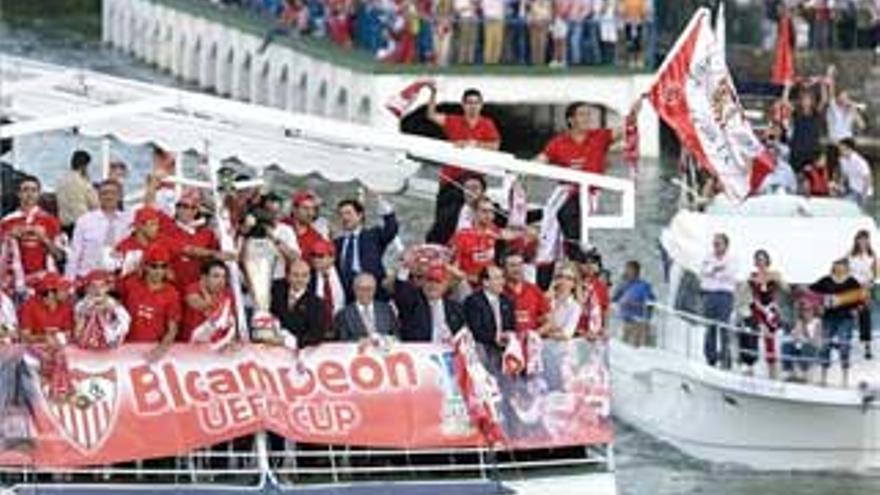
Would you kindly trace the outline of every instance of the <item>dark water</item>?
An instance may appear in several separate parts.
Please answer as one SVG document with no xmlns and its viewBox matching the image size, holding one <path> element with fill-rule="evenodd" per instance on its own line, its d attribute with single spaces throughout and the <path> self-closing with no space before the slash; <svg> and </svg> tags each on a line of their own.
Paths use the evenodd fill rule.
<svg viewBox="0 0 880 495">
<path fill-rule="evenodd" d="M 617 478 L 623 494 L 634 495 L 673 494 L 764 495 L 869 495 L 880 494 L 880 480 L 841 475 L 767 474 L 716 467 L 687 458 L 673 449 L 623 425 L 618 425 L 616 446 Z M 0 0 L 0 52 L 31 57 L 50 62 L 93 69 L 117 75 L 167 84 L 177 84 L 174 79 L 136 61 L 100 45 L 100 13 L 97 0 Z M 660 230 L 673 214 L 678 190 L 669 183 L 675 167 L 661 162 L 644 163 L 638 179 L 637 228 L 631 231 L 595 232 L 594 240 L 609 257 L 609 266 L 613 269 L 629 258 L 641 261 L 650 280 L 662 280 L 655 244 Z M 53 176 L 63 169 L 67 149 L 84 144 L 68 137 L 60 145 L 49 140 L 33 142 L 21 152 L 23 161 Z M 425 230 L 430 205 L 406 198 L 396 198 L 406 230 L 404 237 L 411 237 Z M 144 149 L 113 150 L 134 164 L 147 160 Z M 334 196 L 339 194 L 338 187 L 333 187 Z"/>
</svg>

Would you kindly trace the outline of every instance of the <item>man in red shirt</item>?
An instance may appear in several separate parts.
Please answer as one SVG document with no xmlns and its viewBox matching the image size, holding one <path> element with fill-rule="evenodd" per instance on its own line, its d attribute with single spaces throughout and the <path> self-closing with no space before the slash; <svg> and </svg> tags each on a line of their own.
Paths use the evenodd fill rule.
<svg viewBox="0 0 880 495">
<path fill-rule="evenodd" d="M 454 258 L 454 267 L 457 271 L 456 275 L 469 283 L 471 289 L 476 289 L 480 284 L 479 277 L 484 268 L 494 264 L 496 255 L 497 244 L 501 241 L 504 232 L 494 224 L 494 205 L 487 197 L 481 197 L 476 204 L 476 212 L 473 226 L 458 230 L 453 236 L 450 243 Z"/>
<path fill-rule="evenodd" d="M 608 287 L 603 277 L 601 256 L 594 250 L 586 254 L 584 262 L 579 266 L 583 277 L 583 293 L 584 299 L 578 331 L 591 340 L 604 338 L 608 311 L 610 307 L 610 297 Z"/>
<path fill-rule="evenodd" d="M 511 252 L 504 255 L 503 266 L 506 282 L 505 293 L 514 303 L 514 309 L 517 333 L 521 335 L 530 330 L 534 330 L 541 334 L 545 332 L 545 327 L 549 327 L 549 319 L 550 305 L 547 298 L 537 285 L 524 280 L 524 268 L 525 262 L 522 254 Z"/>
<path fill-rule="evenodd" d="M 70 337 L 74 327 L 74 316 L 73 305 L 69 299 L 67 293 L 70 288 L 69 283 L 56 273 L 48 273 L 37 280 L 34 284 L 36 293 L 25 301 L 19 309 L 19 326 L 21 339 L 25 343 L 49 343 L 62 345 L 70 341 Z"/>
<path fill-rule="evenodd" d="M 131 318 L 130 329 L 126 339 L 126 343 L 155 343 L 159 344 L 147 354 L 147 359 L 151 361 L 159 359 L 167 350 L 174 341 L 178 332 L 181 318 L 181 305 L 178 291 L 167 281 L 168 265 L 171 259 L 169 252 L 163 246 L 155 245 L 145 250 L 143 258 L 143 274 L 136 273 L 123 278 L 120 289 L 121 299 Z"/>
<path fill-rule="evenodd" d="M 137 271 L 140 267 L 145 250 L 152 245 L 161 244 L 169 253 L 176 252 L 174 243 L 170 242 L 162 235 L 161 228 L 165 214 L 151 206 L 142 206 L 134 216 L 132 233 L 117 244 L 114 251 L 114 256 L 118 261 L 122 277 Z"/>
<path fill-rule="evenodd" d="M 231 340 L 235 333 L 235 321 L 234 298 L 228 283 L 228 268 L 224 262 L 217 260 L 211 260 L 204 265 L 200 279 L 189 284 L 184 293 L 184 305 L 182 327 L 177 339 L 180 342 L 209 342 L 214 343 Z"/>
<path fill-rule="evenodd" d="M 18 191 L 19 209 L 9 214 L 0 221 L 0 264 L 2 268 L 0 279 L 4 290 L 9 293 L 17 292 L 21 294 L 26 292 L 28 280 L 33 280 L 48 272 L 57 272 L 57 263 L 64 258 L 65 237 L 62 233 L 59 220 L 39 207 L 38 203 L 41 192 L 40 180 L 32 176 L 27 176 L 19 182 Z"/>
<path fill-rule="evenodd" d="M 427 112 L 428 119 L 441 127 L 447 140 L 461 147 L 475 147 L 491 150 L 499 150 L 501 138 L 496 126 L 490 118 L 482 115 L 483 99 L 479 90 L 471 88 L 464 91 L 461 102 L 463 111 L 462 115 L 441 113 L 437 110 L 436 91 L 435 86 L 430 86 L 431 92 Z M 464 195 L 461 189 L 462 177 L 468 172 L 454 165 L 448 164 L 441 168 L 439 179 L 440 183 L 436 200 L 435 223 L 455 223 L 458 218 L 448 219 L 457 215 L 464 201 Z M 442 244 L 446 241 L 428 238 L 428 242 L 437 242 Z"/>
<path fill-rule="evenodd" d="M 302 259 L 307 260 L 311 259 L 315 245 L 323 241 L 329 240 L 325 233 L 320 232 L 315 226 L 315 223 L 318 219 L 318 198 L 312 191 L 306 190 L 295 192 L 291 199 L 291 216 L 283 220 L 293 228 L 296 235 L 300 250 Z"/>
<path fill-rule="evenodd" d="M 199 281 L 201 273 L 202 264 L 208 260 L 234 261 L 236 257 L 234 253 L 225 253 L 219 250 L 219 243 L 212 228 L 206 224 L 200 214 L 201 200 L 201 195 L 198 190 L 192 189 L 182 194 L 176 204 L 176 222 L 172 224 L 166 237 L 173 245 L 178 247 L 177 252 L 172 255 L 171 267 L 176 288 L 182 293 L 192 284 Z"/>
<path fill-rule="evenodd" d="M 608 152 L 613 143 L 623 137 L 623 129 L 599 128 L 597 120 L 591 114 L 590 105 L 585 102 L 579 101 L 568 105 L 565 112 L 566 121 L 568 129 L 552 138 L 535 160 L 560 166 L 603 175 L 606 170 L 606 161 Z M 576 261 L 583 260 L 583 253 L 580 248 L 580 234 L 581 218 L 580 203 L 575 188 L 572 194 L 559 210 L 557 216 L 564 242 L 565 254 Z M 549 279 L 548 275 L 552 276 L 553 265 L 540 268 L 545 272 L 539 276 L 539 280 Z M 598 190 L 591 190 L 591 204 L 595 205 L 598 201 Z M 638 112 L 639 102 L 630 112 Z"/>
</svg>

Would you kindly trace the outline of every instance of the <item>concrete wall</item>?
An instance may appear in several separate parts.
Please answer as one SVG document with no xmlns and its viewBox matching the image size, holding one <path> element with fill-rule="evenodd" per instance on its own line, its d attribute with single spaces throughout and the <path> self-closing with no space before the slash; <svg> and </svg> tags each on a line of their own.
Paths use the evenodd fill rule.
<svg viewBox="0 0 880 495">
<path fill-rule="evenodd" d="M 184 81 L 220 95 L 264 105 L 389 128 L 398 128 L 398 120 L 384 108 L 384 102 L 414 80 L 414 75 L 379 75 L 353 70 L 328 60 L 313 58 L 281 44 L 273 44 L 263 53 L 257 53 L 261 40 L 254 35 L 146 0 L 103 0 L 103 38 L 104 42 L 174 75 Z M 564 104 L 574 100 L 584 100 L 602 105 L 621 115 L 625 114 L 631 102 L 650 85 L 650 76 L 639 75 L 593 76 L 560 74 L 549 76 L 432 75 L 437 81 L 440 100 L 457 101 L 466 87 L 480 87 L 488 101 L 501 104 L 535 105 Z M 647 107 L 640 117 L 641 152 L 646 156 L 659 156 L 659 130 L 657 117 Z"/>
</svg>

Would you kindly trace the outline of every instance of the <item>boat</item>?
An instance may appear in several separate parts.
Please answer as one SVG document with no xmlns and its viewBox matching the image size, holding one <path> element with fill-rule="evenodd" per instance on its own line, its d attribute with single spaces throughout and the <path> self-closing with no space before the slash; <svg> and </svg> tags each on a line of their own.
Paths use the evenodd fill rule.
<svg viewBox="0 0 880 495">
<path fill-rule="evenodd" d="M 366 356 L 352 344 L 327 344 L 293 355 L 289 349 L 248 342 L 251 333 L 240 313 L 238 332 L 243 348 L 230 355 L 207 354 L 208 349 L 175 345 L 161 363 L 144 364 L 137 345 L 126 345 L 105 355 L 68 348 L 71 367 L 82 374 L 76 386 L 92 399 L 80 409 L 41 401 L 29 424 L 36 443 L 21 452 L 0 444 L 0 478 L 12 493 L 58 491 L 85 493 L 149 490 L 183 492 L 216 491 L 272 492 L 289 489 L 304 493 L 362 493 L 368 489 L 385 493 L 617 493 L 607 385 L 602 348 L 590 358 L 602 382 L 594 395 L 557 395 L 539 419 L 552 418 L 558 443 L 493 444 L 474 426 L 454 377 L 453 353 L 432 345 L 400 344 Z M 621 200 L 615 214 L 590 216 L 583 223 L 584 239 L 592 228 L 632 228 L 634 221 L 634 188 L 631 181 L 542 165 L 497 152 L 457 148 L 450 143 L 301 114 L 5 55 L 0 56 L 0 83 L 3 87 L 1 140 L 14 140 L 13 150 L 30 139 L 61 139 L 68 136 L 100 142 L 100 162 L 107 171 L 115 147 L 153 144 L 192 162 L 193 175 L 180 172 L 168 179 L 177 185 L 204 188 L 222 205 L 221 195 L 237 185 L 220 182 L 223 164 L 246 166 L 260 178 L 269 167 L 296 177 L 317 176 L 328 182 L 355 182 L 384 194 L 406 194 L 411 180 L 426 163 L 455 163 L 498 180 L 520 175 L 579 184 L 583 203 L 589 188 L 613 189 Z M 597 414 L 582 442 L 574 423 L 555 413 L 582 402 Z M 228 212 L 218 207 L 218 234 L 223 245 L 231 246 Z M 269 432 L 289 438 L 285 448 L 279 448 Z M 241 302 L 240 284 L 231 284 Z M 384 411 L 387 416 L 377 421 L 376 411 Z M 230 265 L 234 281 L 238 267 Z"/>
<path fill-rule="evenodd" d="M 752 254 L 758 249 L 768 250 L 775 268 L 789 284 L 810 284 L 829 272 L 832 262 L 846 254 L 857 231 L 868 230 L 876 247 L 879 233 L 873 218 L 847 199 L 813 198 L 782 194 L 767 194 L 736 203 L 719 196 L 703 209 L 685 203 L 663 230 L 659 240 L 667 281 L 666 292 L 653 306 L 650 345 L 638 349 L 618 338 L 612 340 L 610 352 L 614 395 L 613 410 L 617 418 L 695 458 L 715 464 L 765 471 L 847 471 L 875 474 L 880 466 L 880 362 L 865 359 L 854 344 L 850 385 L 842 388 L 838 362 L 833 364 L 826 387 L 815 382 L 797 383 L 770 378 L 762 357 L 752 376 L 740 368 L 723 369 L 707 365 L 702 353 L 706 325 L 721 325 L 734 335 L 747 330 L 735 322 L 708 321 L 700 315 L 699 266 L 710 250 L 712 236 L 721 232 L 729 236 L 732 255 L 737 262 L 739 281 L 745 280 L 752 269 Z"/>
</svg>

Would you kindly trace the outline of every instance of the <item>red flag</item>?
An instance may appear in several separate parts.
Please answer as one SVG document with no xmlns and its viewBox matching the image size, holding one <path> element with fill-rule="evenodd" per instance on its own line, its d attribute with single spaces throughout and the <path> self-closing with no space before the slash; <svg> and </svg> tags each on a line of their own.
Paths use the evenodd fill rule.
<svg viewBox="0 0 880 495">
<path fill-rule="evenodd" d="M 709 24 L 710 14 L 706 8 L 698 10 L 674 46 L 659 70 L 656 79 L 649 92 L 648 97 L 658 114 L 675 132 L 683 147 L 694 156 L 700 166 L 718 178 L 726 194 L 736 199 L 743 199 L 758 188 L 763 180 L 774 169 L 774 161 L 754 132 L 746 119 L 724 57 Z"/>
<path fill-rule="evenodd" d="M 397 94 L 393 95 L 386 103 L 385 107 L 398 118 L 401 118 L 410 111 L 418 96 L 422 88 L 434 85 L 434 82 L 430 80 L 419 80 L 408 85 Z"/>
<path fill-rule="evenodd" d="M 795 75 L 795 66 L 792 33 L 792 24 L 790 16 L 784 14 L 779 20 L 777 37 L 775 49 L 775 59 L 773 67 L 771 79 L 773 83 L 780 85 L 790 84 L 794 81 Z"/>
</svg>

